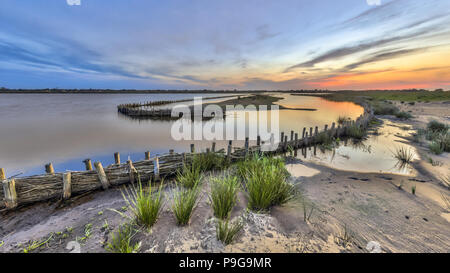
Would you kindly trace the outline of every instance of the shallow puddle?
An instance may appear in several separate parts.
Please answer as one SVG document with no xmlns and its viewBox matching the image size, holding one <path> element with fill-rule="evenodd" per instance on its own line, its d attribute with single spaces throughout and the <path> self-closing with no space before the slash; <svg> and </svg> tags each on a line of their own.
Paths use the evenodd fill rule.
<svg viewBox="0 0 450 273">
<path fill-rule="evenodd" d="M 350 140 L 342 144 L 333 150 L 323 150 L 318 147 L 313 147 L 306 149 L 306 153 L 299 150 L 297 158 L 304 160 L 329 166 L 333 168 L 349 171 L 366 172 L 366 173 L 373 172 L 389 173 L 405 175 L 414 175 L 414 169 L 409 165 L 400 164 L 393 154 L 396 150 L 402 147 L 407 149 L 413 156 L 414 160 L 420 159 L 416 150 L 413 146 L 403 143 L 405 141 L 400 137 L 409 136 L 412 132 L 411 127 L 405 124 L 398 123 L 394 123 L 388 120 L 383 120 L 383 125 L 374 132 L 372 131 L 367 140 L 357 143 Z"/>
</svg>

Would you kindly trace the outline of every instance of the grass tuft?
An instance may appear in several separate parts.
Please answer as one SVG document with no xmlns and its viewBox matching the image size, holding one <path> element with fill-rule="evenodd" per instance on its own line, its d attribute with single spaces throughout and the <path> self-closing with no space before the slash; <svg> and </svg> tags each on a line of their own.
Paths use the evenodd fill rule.
<svg viewBox="0 0 450 273">
<path fill-rule="evenodd" d="M 236 237 L 238 234 L 242 229 L 244 225 L 242 219 L 239 219 L 231 223 L 230 223 L 229 219 L 225 220 L 219 219 L 217 219 L 216 224 L 216 231 L 217 239 L 221 241 L 226 245 L 230 244 Z"/>
<path fill-rule="evenodd" d="M 146 191 L 144 189 L 139 178 L 137 187 L 133 184 L 127 188 L 125 188 L 125 192 L 122 190 L 122 195 L 124 199 L 130 208 L 131 211 L 137 224 L 141 225 L 147 228 L 151 228 L 156 222 L 161 211 L 162 205 L 162 190 L 163 182 L 161 182 L 159 189 L 156 193 L 152 189 L 151 183 L 150 182 Z"/>
<path fill-rule="evenodd" d="M 243 180 L 245 187 L 248 200 L 248 207 L 254 211 L 265 210 L 269 209 L 272 206 L 286 203 L 294 197 L 294 186 L 287 181 L 289 174 L 286 169 L 284 161 L 280 158 L 275 158 L 256 155 L 238 163 L 238 173 Z"/>
<path fill-rule="evenodd" d="M 341 125 L 345 122 L 350 120 L 350 118 L 346 116 L 339 116 L 337 120 L 337 123 Z"/>
<path fill-rule="evenodd" d="M 190 188 L 184 188 L 179 186 L 174 195 L 174 199 L 172 207 L 172 210 L 176 219 L 178 225 L 187 225 L 189 222 L 191 217 L 194 210 L 197 205 L 199 194 L 199 188 L 197 183 L 194 187 Z"/>
<path fill-rule="evenodd" d="M 213 178 L 211 182 L 211 190 L 210 199 L 214 214 L 217 218 L 224 219 L 228 218 L 232 210 L 236 203 L 237 199 L 237 195 L 239 188 L 239 184 L 237 176 L 227 176 L 229 177 L 217 178 Z"/>
<path fill-rule="evenodd" d="M 199 165 L 197 164 L 184 164 L 182 170 L 177 172 L 177 181 L 183 186 L 187 188 L 192 188 L 196 185 L 199 184 L 202 178 L 201 169 Z"/>
<path fill-rule="evenodd" d="M 360 127 L 356 125 L 353 125 L 349 127 L 347 131 L 347 136 L 351 137 L 355 139 L 359 140 L 363 139 L 365 135 L 365 130 Z"/>
<path fill-rule="evenodd" d="M 108 244 L 106 248 L 109 251 L 115 253 L 134 253 L 139 251 L 141 244 L 137 243 L 133 244 L 132 239 L 137 232 L 134 228 L 132 224 L 127 223 L 119 227 L 117 231 L 113 233 L 111 240 Z"/>
<path fill-rule="evenodd" d="M 408 149 L 404 147 L 399 147 L 401 148 L 397 148 L 395 152 L 393 152 L 393 156 L 398 160 L 403 163 L 411 163 L 414 158 L 414 151 L 413 153 L 412 149 Z"/>
</svg>

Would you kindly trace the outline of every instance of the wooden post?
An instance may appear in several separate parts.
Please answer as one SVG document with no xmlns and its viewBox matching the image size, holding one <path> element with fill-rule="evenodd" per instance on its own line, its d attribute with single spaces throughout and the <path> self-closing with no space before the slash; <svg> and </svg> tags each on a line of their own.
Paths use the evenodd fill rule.
<svg viewBox="0 0 450 273">
<path fill-rule="evenodd" d="M 295 136 L 294 141 L 295 139 L 294 143 L 294 147 L 297 148 L 298 146 L 298 133 L 295 133 Z"/>
<path fill-rule="evenodd" d="M 284 140 L 284 132 L 281 132 L 281 142 L 285 141 Z"/>
<path fill-rule="evenodd" d="M 54 169 L 52 163 L 49 163 L 45 165 L 45 167 L 46 173 L 50 174 L 54 174 Z"/>
<path fill-rule="evenodd" d="M 195 153 L 195 145 L 194 144 L 190 144 L 190 149 L 191 153 Z"/>
<path fill-rule="evenodd" d="M 257 146 L 260 146 L 261 142 L 261 138 L 258 134 L 257 139 Z"/>
<path fill-rule="evenodd" d="M 291 130 L 290 140 L 293 141 L 294 139 L 294 132 L 295 131 Z"/>
<path fill-rule="evenodd" d="M 159 158 L 157 157 L 155 157 L 154 162 L 154 181 L 159 181 L 160 179 L 160 173 Z"/>
<path fill-rule="evenodd" d="M 86 159 L 82 162 L 85 164 L 85 167 L 87 171 L 91 171 L 93 170 L 92 166 L 91 159 Z"/>
<path fill-rule="evenodd" d="M 137 174 L 137 171 L 133 165 L 132 161 L 130 160 L 127 161 L 128 166 L 128 170 L 129 174 L 130 183 L 134 183 L 136 180 L 135 174 Z"/>
<path fill-rule="evenodd" d="M 146 151 L 145 154 L 145 160 L 150 160 L 150 151 Z"/>
<path fill-rule="evenodd" d="M 247 136 L 245 139 L 245 155 L 247 155 L 249 150 L 249 139 Z"/>
<path fill-rule="evenodd" d="M 315 131 L 314 135 L 317 136 L 319 132 L 318 127 L 319 126 L 315 126 Z M 312 133 L 311 136 L 312 138 Z"/>
<path fill-rule="evenodd" d="M 116 164 L 120 164 L 120 156 L 119 152 L 115 152 L 117 153 L 114 153 L 115 163 Z"/>
<path fill-rule="evenodd" d="M 110 184 L 108 180 L 102 165 L 101 162 L 95 162 L 94 165 L 98 175 L 98 177 L 103 189 L 105 190 L 109 188 Z"/>
<path fill-rule="evenodd" d="M 6 180 L 6 179 L 2 181 L 3 190 L 4 194 L 5 205 L 8 209 L 12 209 L 16 207 L 17 207 L 18 203 L 17 199 L 17 195 L 15 185 L 15 181 L 14 179 Z"/>
<path fill-rule="evenodd" d="M 310 126 L 309 137 L 312 137 L 313 135 L 313 128 L 311 127 Z"/>
<path fill-rule="evenodd" d="M 230 139 L 227 149 L 227 157 L 230 157 L 231 156 L 232 146 L 232 142 Z"/>
<path fill-rule="evenodd" d="M 327 123 L 324 127 L 324 131 L 325 133 L 328 129 L 328 127 Z"/>
<path fill-rule="evenodd" d="M 306 138 L 305 137 L 306 129 L 304 126 L 302 134 L 302 139 Z"/>
<path fill-rule="evenodd" d="M 305 135 L 304 142 L 306 147 L 308 144 L 308 132 L 306 132 Z"/>
<path fill-rule="evenodd" d="M 4 169 L 5 168 L 0 168 L 0 181 L 1 181 L 6 179 L 6 173 Z"/>
<path fill-rule="evenodd" d="M 211 151 L 214 153 L 216 150 L 216 142 L 213 142 L 212 144 Z"/>
<path fill-rule="evenodd" d="M 206 153 L 210 153 L 210 148 L 206 148 Z"/>
<path fill-rule="evenodd" d="M 174 153 L 174 149 L 170 149 L 169 152 L 170 155 L 173 155 Z"/>
<path fill-rule="evenodd" d="M 70 198 L 71 196 L 71 172 L 67 172 L 63 174 L 63 197 L 62 195 L 63 200 L 66 200 Z"/>
</svg>

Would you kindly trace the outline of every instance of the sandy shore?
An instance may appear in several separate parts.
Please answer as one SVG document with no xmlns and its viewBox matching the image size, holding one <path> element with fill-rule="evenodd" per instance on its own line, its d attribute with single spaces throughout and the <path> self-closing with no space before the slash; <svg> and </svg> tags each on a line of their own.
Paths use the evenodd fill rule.
<svg viewBox="0 0 450 273">
<path fill-rule="evenodd" d="M 233 209 L 233 217 L 245 216 L 244 230 L 233 244 L 225 246 L 216 239 L 213 214 L 207 198 L 208 183 L 204 183 L 202 197 L 188 227 L 178 227 L 170 209 L 170 200 L 166 202 L 163 212 L 151 232 L 140 232 L 135 239 L 142 242 L 141 252 L 368 252 L 367 245 L 379 244 L 382 252 L 450 252 L 450 225 L 449 212 L 442 199 L 441 194 L 449 196 L 450 192 L 438 181 L 442 175 L 449 175 L 449 153 L 438 156 L 430 154 L 426 146 L 410 142 L 418 150 L 421 160 L 412 163 L 417 172 L 415 176 L 375 173 L 359 173 L 339 170 L 292 158 L 291 179 L 302 193 L 302 197 L 284 206 L 274 208 L 267 214 L 246 213 L 246 197 L 240 193 L 239 204 Z M 111 232 L 127 220 L 110 209 L 124 210 L 125 203 L 118 188 L 79 197 L 61 207 L 55 203 L 43 203 L 1 215 L 0 238 L 3 242 L 0 252 L 22 252 L 33 240 L 42 241 L 51 239 L 34 252 L 70 252 L 66 247 L 69 242 L 76 240 L 81 242 L 81 252 L 106 252 L 104 247 L 110 238 Z M 424 127 L 431 118 L 448 122 L 450 114 L 447 103 L 432 102 L 412 105 L 396 103 L 402 110 L 410 112 L 416 117 L 406 123 L 416 128 Z M 90 236 L 83 239 L 87 225 L 92 227 Z M 410 193 L 413 185 L 417 186 L 416 195 Z M 427 160 L 429 156 L 438 164 L 434 166 Z M 411 141 L 405 136 L 404 142 Z M 395 118 L 387 117 L 394 122 Z M 170 189 L 166 190 L 170 197 Z"/>
</svg>

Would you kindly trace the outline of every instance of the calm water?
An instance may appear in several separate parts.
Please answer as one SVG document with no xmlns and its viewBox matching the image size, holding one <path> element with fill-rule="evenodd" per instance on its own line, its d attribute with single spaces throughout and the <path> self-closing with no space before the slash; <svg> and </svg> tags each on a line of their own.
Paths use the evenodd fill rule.
<svg viewBox="0 0 450 273">
<path fill-rule="evenodd" d="M 120 152 L 124 162 L 129 156 L 133 161 L 143 159 L 145 150 L 150 150 L 152 155 L 165 153 L 170 149 L 177 151 L 188 151 L 191 142 L 201 149 L 211 146 L 210 142 L 192 141 L 174 141 L 171 136 L 172 121 L 133 120 L 116 112 L 116 104 L 133 102 L 163 100 L 175 100 L 191 98 L 199 94 L 0 94 L 0 166 L 6 169 L 8 177 L 19 173 L 26 175 L 44 173 L 44 165 L 49 162 L 53 163 L 56 171 L 84 170 L 83 159 L 90 158 L 94 161 L 100 161 L 105 165 L 113 163 L 113 152 Z M 335 121 L 339 115 L 346 115 L 352 118 L 359 116 L 363 110 L 360 106 L 347 102 L 331 102 L 317 97 L 293 96 L 286 94 L 276 94 L 284 98 L 278 103 L 286 107 L 307 108 L 318 108 L 315 112 L 288 110 L 280 110 L 280 130 L 286 132 L 295 131 L 300 133 L 303 127 L 319 126 L 320 128 Z M 218 142 L 218 148 L 225 147 L 226 141 Z M 217 94 L 203 94 L 203 98 L 218 96 Z M 232 119 L 237 117 L 227 115 L 226 119 Z M 241 142 L 234 142 L 236 146 L 244 144 Z"/>
</svg>

